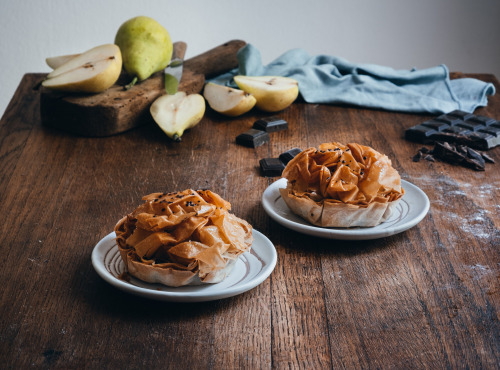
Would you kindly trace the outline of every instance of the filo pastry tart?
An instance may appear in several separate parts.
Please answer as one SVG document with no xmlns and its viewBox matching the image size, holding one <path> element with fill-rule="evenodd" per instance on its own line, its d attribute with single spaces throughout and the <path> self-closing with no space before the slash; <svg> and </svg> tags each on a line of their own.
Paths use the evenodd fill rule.
<svg viewBox="0 0 500 370">
<path fill-rule="evenodd" d="M 250 249 L 253 241 L 252 234 L 252 225 L 228 212 L 232 206 L 217 194 L 207 190 L 193 190 L 189 189 L 181 192 L 169 193 L 154 193 L 143 197 L 144 203 L 119 221 L 115 227 L 116 239 L 120 254 L 130 275 L 147 282 L 158 283 L 173 287 L 211 283 L 217 283 L 225 279 L 233 268 L 239 256 Z"/>
<path fill-rule="evenodd" d="M 369 147 L 353 143 L 345 145 L 335 142 L 321 144 L 318 149 L 310 148 L 303 151 L 290 161 L 285 168 L 282 176 L 288 180 L 287 188 L 280 188 L 281 196 L 287 205 L 293 212 L 316 226 L 345 228 L 352 227 L 370 227 L 378 225 L 390 217 L 391 212 L 404 194 L 404 190 L 401 186 L 401 178 L 397 171 L 392 167 L 390 159 L 386 156 Z"/>
</svg>

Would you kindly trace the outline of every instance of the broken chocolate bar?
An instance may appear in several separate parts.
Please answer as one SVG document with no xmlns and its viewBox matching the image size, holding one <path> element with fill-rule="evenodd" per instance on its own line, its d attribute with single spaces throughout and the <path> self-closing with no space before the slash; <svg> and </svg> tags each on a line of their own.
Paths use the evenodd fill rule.
<svg viewBox="0 0 500 370">
<path fill-rule="evenodd" d="M 437 142 L 432 152 L 435 157 L 449 163 L 462 166 L 471 168 L 478 171 L 485 171 L 485 161 L 481 154 L 474 150 L 468 147 L 462 145 L 454 146 L 446 142 Z"/>
<path fill-rule="evenodd" d="M 481 150 L 487 150 L 500 145 L 500 122 L 493 118 L 482 116 L 477 116 L 473 114 L 459 110 L 455 110 L 447 114 L 442 115 L 409 128 L 405 132 L 405 138 L 410 141 L 418 142 L 426 144 L 430 144 L 438 142 L 446 142 L 456 145 L 465 145 L 471 148 Z"/>
<path fill-rule="evenodd" d="M 494 163 L 493 159 L 483 152 L 479 152 L 471 148 L 464 145 L 454 145 L 447 142 L 436 142 L 433 149 L 430 151 L 426 147 L 422 147 L 411 159 L 415 162 L 419 162 L 422 158 L 433 162 L 437 159 L 452 164 L 470 168 L 479 171 L 485 171 L 485 162 Z"/>
<path fill-rule="evenodd" d="M 293 148 L 289 150 L 288 150 L 280 155 L 279 158 L 284 165 L 287 165 L 290 160 L 291 160 L 301 152 L 301 149 L 297 148 Z"/>
<path fill-rule="evenodd" d="M 267 142 L 269 142 L 270 138 L 268 133 L 264 131 L 253 129 L 251 129 L 241 134 L 236 137 L 236 143 L 245 146 L 255 148 L 262 145 Z"/>
<path fill-rule="evenodd" d="M 452 164 L 460 164 L 464 159 L 464 154 L 458 152 L 455 147 L 451 145 L 447 142 L 437 142 L 432 152 L 436 157 L 442 160 Z"/>
<path fill-rule="evenodd" d="M 288 123 L 284 120 L 278 117 L 274 116 L 256 120 L 253 125 L 253 128 L 256 129 L 268 132 L 274 132 L 288 129 Z"/>
<path fill-rule="evenodd" d="M 259 161 L 260 166 L 262 174 L 266 177 L 274 177 L 281 176 L 282 173 L 285 167 L 285 165 L 277 158 L 264 158 Z"/>
</svg>

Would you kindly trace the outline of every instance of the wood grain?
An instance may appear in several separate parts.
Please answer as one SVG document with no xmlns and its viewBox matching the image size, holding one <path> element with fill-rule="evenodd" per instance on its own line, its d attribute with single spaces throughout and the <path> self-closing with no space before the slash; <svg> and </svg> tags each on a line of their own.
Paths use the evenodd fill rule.
<svg viewBox="0 0 500 370">
<path fill-rule="evenodd" d="M 0 211 L 4 218 L 0 226 L 0 282 L 0 356 L 6 368 L 270 368 L 497 368 L 500 361 L 499 289 L 500 201 L 500 148 L 489 151 L 497 163 L 488 165 L 483 173 L 439 162 L 412 162 L 411 158 L 422 145 L 403 140 L 403 130 L 431 117 L 342 106 L 307 104 L 299 101 L 278 115 L 289 122 L 289 130 L 271 134 L 271 142 L 255 149 L 235 145 L 235 136 L 251 127 L 256 119 L 269 115 L 255 110 L 231 120 L 209 110 L 200 124 L 184 134 L 182 143 L 171 142 L 151 121 L 124 134 L 103 138 L 80 137 L 40 124 L 40 91 L 31 89 L 43 74 L 25 74 L 0 123 Z M 187 188 L 210 188 L 232 203 L 232 212 L 247 220 L 274 243 L 279 257 L 275 271 L 261 285 L 241 295 L 218 301 L 194 304 L 179 304 L 151 301 L 126 294 L 105 283 L 92 268 L 90 255 L 97 242 L 111 231 L 119 218 L 140 204 L 140 197 L 151 192 L 181 190 Z M 307 148 L 329 140 L 365 143 L 387 154 L 404 179 L 423 189 L 431 200 L 431 210 L 419 225 L 398 235 L 370 241 L 339 241 L 314 238 L 286 229 L 268 218 L 261 206 L 262 191 L 276 179 L 261 177 L 257 162 L 263 157 L 275 157 L 291 147 Z M 500 118 L 500 95 L 496 95 L 474 113 Z M 495 83 L 498 92 L 499 83 L 492 75 L 471 75 Z"/>
</svg>

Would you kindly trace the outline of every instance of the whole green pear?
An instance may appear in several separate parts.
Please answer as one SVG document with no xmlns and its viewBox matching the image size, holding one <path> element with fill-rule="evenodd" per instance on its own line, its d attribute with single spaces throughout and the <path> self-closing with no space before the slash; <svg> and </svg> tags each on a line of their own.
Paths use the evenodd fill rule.
<svg viewBox="0 0 500 370">
<path fill-rule="evenodd" d="M 173 50 L 173 45 L 168 31 L 160 24 L 152 18 L 144 16 L 139 16 L 128 20 L 121 25 L 117 32 L 115 39 L 115 44 L 119 46 L 122 54 L 124 68 L 129 75 L 142 81 L 146 79 L 156 72 L 163 70 L 169 63 L 171 59 Z"/>
</svg>

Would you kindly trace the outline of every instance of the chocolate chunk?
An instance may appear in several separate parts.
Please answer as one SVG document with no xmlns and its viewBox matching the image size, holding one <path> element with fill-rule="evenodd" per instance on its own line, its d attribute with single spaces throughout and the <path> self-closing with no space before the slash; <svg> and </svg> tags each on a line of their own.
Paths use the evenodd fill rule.
<svg viewBox="0 0 500 370">
<path fill-rule="evenodd" d="M 466 135 L 471 133 L 471 131 L 463 127 L 457 126 L 453 126 L 447 129 L 443 132 L 450 133 L 457 135 L 466 136 Z"/>
<path fill-rule="evenodd" d="M 485 127 L 485 126 L 477 122 L 469 121 L 466 122 L 465 121 L 457 123 L 457 126 L 462 127 L 469 130 L 470 131 L 477 131 Z"/>
<path fill-rule="evenodd" d="M 420 151 L 412 157 L 412 161 L 415 162 L 419 162 L 422 157 L 422 154 L 424 154 Z"/>
<path fill-rule="evenodd" d="M 428 148 L 424 147 L 423 147 L 421 148 L 420 148 L 417 154 L 412 157 L 413 162 L 418 162 L 423 158 L 434 161 L 434 158 L 432 158 L 431 152 Z"/>
<path fill-rule="evenodd" d="M 463 145 L 454 146 L 446 142 L 437 142 L 433 150 L 434 155 L 438 158 L 444 161 L 452 164 L 459 165 L 466 167 L 471 168 L 478 171 L 484 171 L 485 167 L 485 161 L 481 154 L 473 149 Z"/>
<path fill-rule="evenodd" d="M 426 144 L 441 142 L 447 142 L 454 145 L 465 145 L 474 149 L 481 150 L 487 150 L 500 145 L 500 121 L 486 116 L 478 116 L 459 110 L 457 110 L 449 113 L 421 123 L 421 124 L 408 128 L 405 132 L 405 139 Z"/>
<path fill-rule="evenodd" d="M 277 158 L 264 158 L 259 161 L 261 171 L 264 177 L 274 177 L 281 176 L 282 173 L 285 167 L 285 165 Z"/>
<path fill-rule="evenodd" d="M 408 129 L 405 133 L 405 137 L 407 140 L 421 142 L 425 143 L 428 142 L 432 142 L 431 136 L 439 132 L 437 132 L 437 131 L 432 128 L 421 125 L 417 125 Z"/>
<path fill-rule="evenodd" d="M 465 149 L 467 153 L 467 157 L 466 155 L 464 166 L 465 165 L 472 168 L 476 170 L 484 171 L 485 169 L 485 161 L 481 154 L 474 150 L 470 148 L 466 147 Z"/>
<path fill-rule="evenodd" d="M 449 163 L 458 165 L 464 160 L 465 156 L 457 151 L 456 148 L 451 145 L 447 142 L 437 142 L 432 152 L 438 158 Z"/>
<path fill-rule="evenodd" d="M 461 119 L 454 116 L 448 115 L 442 115 L 435 118 L 436 121 L 440 121 L 448 124 L 452 126 L 462 121 Z"/>
<path fill-rule="evenodd" d="M 301 149 L 297 148 L 293 148 L 283 153 L 279 156 L 279 158 L 284 165 L 287 165 L 290 160 L 291 160 L 301 152 Z"/>
<path fill-rule="evenodd" d="M 258 120 L 254 122 L 253 127 L 255 129 L 262 130 L 268 132 L 274 132 L 288 129 L 288 123 L 284 120 L 278 117 L 274 116 L 270 117 L 269 117 Z"/>
<path fill-rule="evenodd" d="M 483 132 L 491 135 L 496 137 L 500 137 L 500 128 L 497 128 L 493 126 L 492 126 L 479 130 L 479 132 Z"/>
<path fill-rule="evenodd" d="M 422 125 L 428 127 L 432 128 L 438 131 L 443 131 L 451 127 L 450 124 L 443 122 L 435 120 L 431 120 L 429 121 L 423 122 Z"/>
<path fill-rule="evenodd" d="M 464 145 L 458 145 L 454 147 L 456 148 L 455 149 L 461 154 L 465 156 L 467 156 L 467 151 L 468 147 Z"/>
<path fill-rule="evenodd" d="M 500 140 L 497 140 L 493 135 L 483 132 L 475 132 L 464 138 L 461 138 L 460 142 L 473 148 L 481 150 L 487 150 L 496 146 L 500 144 Z"/>
<path fill-rule="evenodd" d="M 494 159 L 485 153 L 483 152 L 482 151 L 481 155 L 485 161 L 486 162 L 491 163 L 495 163 Z"/>
<path fill-rule="evenodd" d="M 432 135 L 427 139 L 431 142 L 442 142 L 455 143 L 458 141 L 459 135 L 449 132 L 437 132 Z"/>
<path fill-rule="evenodd" d="M 453 116 L 459 118 L 463 120 L 466 120 L 474 116 L 473 115 L 472 113 L 471 113 L 459 110 L 455 110 L 455 111 L 450 112 L 446 115 L 451 116 Z"/>
<path fill-rule="evenodd" d="M 494 119 L 489 117 L 483 116 L 475 116 L 471 118 L 469 118 L 469 121 L 476 122 L 483 124 L 486 126 L 488 126 L 493 124 L 497 121 Z"/>
<path fill-rule="evenodd" d="M 262 145 L 267 142 L 269 142 L 270 138 L 268 133 L 264 131 L 253 129 L 251 129 L 241 134 L 236 137 L 236 143 L 245 146 L 255 148 Z"/>
</svg>

